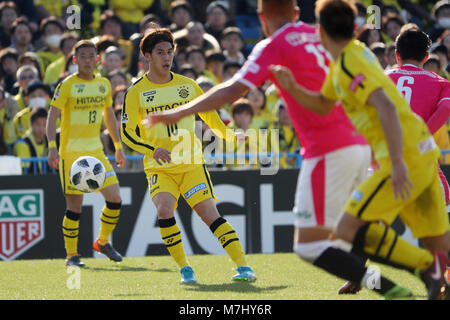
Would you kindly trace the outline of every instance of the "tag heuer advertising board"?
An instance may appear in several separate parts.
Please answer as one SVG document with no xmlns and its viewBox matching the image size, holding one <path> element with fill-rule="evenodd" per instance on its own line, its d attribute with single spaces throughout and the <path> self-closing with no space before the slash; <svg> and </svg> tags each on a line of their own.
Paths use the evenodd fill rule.
<svg viewBox="0 0 450 320">
<path fill-rule="evenodd" d="M 28 190 L 0 190 L 0 258 L 4 260 L 12 260 L 19 256 L 44 238 L 44 216 L 43 189 L 30 189 Z"/>
</svg>

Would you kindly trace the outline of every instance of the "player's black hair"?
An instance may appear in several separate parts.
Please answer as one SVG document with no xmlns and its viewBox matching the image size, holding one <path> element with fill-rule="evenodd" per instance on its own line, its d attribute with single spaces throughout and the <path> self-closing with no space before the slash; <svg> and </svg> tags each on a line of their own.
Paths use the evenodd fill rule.
<svg viewBox="0 0 450 320">
<path fill-rule="evenodd" d="M 154 48 L 158 43 L 165 42 L 169 42 L 175 50 L 175 43 L 173 35 L 168 28 L 156 28 L 149 33 L 143 37 L 140 43 L 140 48 L 141 52 L 144 57 L 146 52 L 151 54 Z"/>
<path fill-rule="evenodd" d="M 31 113 L 30 119 L 30 123 L 34 123 L 37 119 L 42 118 L 47 118 L 48 114 L 48 110 L 47 112 L 46 108 L 40 107 L 39 108 L 33 109 Z"/>
<path fill-rule="evenodd" d="M 418 61 L 422 61 L 425 57 L 427 53 L 430 48 L 432 43 L 430 39 L 427 34 L 422 31 L 418 29 L 412 28 L 414 29 L 408 29 L 398 35 L 395 42 L 396 50 L 400 56 L 403 60 L 410 59 Z"/>
<path fill-rule="evenodd" d="M 322 27 L 328 36 L 335 40 L 346 40 L 350 39 L 354 36 L 355 22 L 355 18 L 357 15 L 357 9 L 354 4 L 344 0 L 317 0 L 315 9 L 316 17 Z"/>
</svg>

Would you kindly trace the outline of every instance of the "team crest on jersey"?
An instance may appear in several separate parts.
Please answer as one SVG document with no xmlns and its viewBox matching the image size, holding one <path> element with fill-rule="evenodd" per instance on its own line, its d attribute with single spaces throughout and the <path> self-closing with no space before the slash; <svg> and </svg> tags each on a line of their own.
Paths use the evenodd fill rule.
<svg viewBox="0 0 450 320">
<path fill-rule="evenodd" d="M 189 87 L 183 86 L 182 86 L 177 89 L 178 93 L 181 98 L 186 99 L 189 95 L 190 94 L 188 88 Z"/>
<path fill-rule="evenodd" d="M 122 123 L 124 124 L 128 122 L 128 114 L 126 113 L 124 113 L 122 117 Z"/>
<path fill-rule="evenodd" d="M 106 91 L 106 89 L 105 85 L 101 84 L 99 86 L 99 90 L 103 95 Z"/>
</svg>

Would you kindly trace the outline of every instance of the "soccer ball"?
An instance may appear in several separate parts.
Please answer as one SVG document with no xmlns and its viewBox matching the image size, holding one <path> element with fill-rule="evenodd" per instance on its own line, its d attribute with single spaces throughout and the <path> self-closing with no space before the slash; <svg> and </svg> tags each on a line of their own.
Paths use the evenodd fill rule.
<svg viewBox="0 0 450 320">
<path fill-rule="evenodd" d="M 85 193 L 95 192 L 102 187 L 105 181 L 106 175 L 106 171 L 104 166 L 101 161 L 94 157 L 90 156 L 83 156 L 74 161 L 71 167 L 70 172 L 70 180 L 72 184 L 76 189 Z"/>
</svg>

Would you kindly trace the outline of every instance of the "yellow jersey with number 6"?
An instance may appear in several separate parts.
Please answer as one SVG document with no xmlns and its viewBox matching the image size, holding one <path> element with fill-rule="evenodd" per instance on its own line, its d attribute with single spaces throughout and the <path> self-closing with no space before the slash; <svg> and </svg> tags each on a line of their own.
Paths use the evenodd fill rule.
<svg viewBox="0 0 450 320">
<path fill-rule="evenodd" d="M 109 81 L 105 77 L 96 76 L 91 80 L 84 80 L 75 74 L 68 77 L 59 84 L 56 89 L 50 105 L 61 110 L 61 118 L 60 153 L 61 157 L 68 157 L 75 158 L 82 155 L 89 155 L 103 153 L 103 146 L 100 139 L 100 135 L 103 117 L 103 112 L 112 105 L 111 87 Z"/>
</svg>

